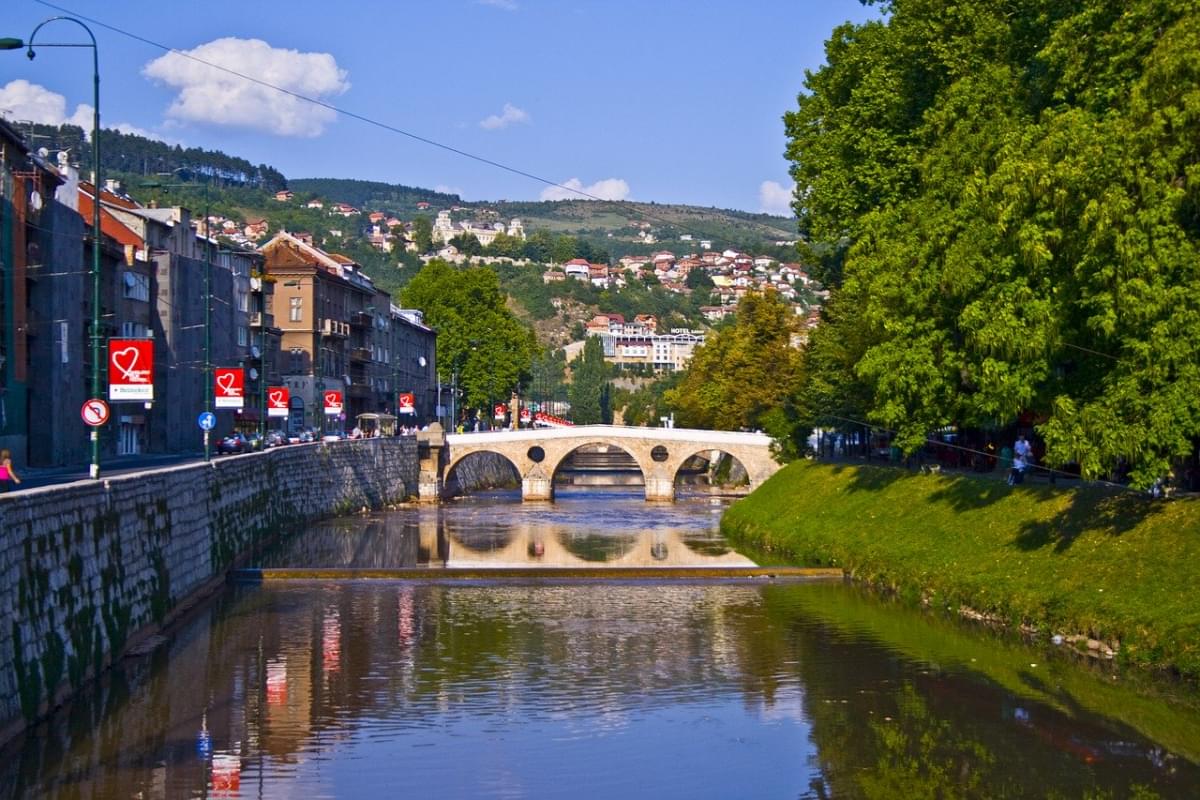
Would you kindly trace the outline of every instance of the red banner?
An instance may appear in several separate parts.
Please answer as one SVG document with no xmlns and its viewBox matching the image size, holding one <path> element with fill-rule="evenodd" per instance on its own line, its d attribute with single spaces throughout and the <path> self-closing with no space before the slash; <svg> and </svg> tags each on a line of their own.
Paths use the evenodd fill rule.
<svg viewBox="0 0 1200 800">
<path fill-rule="evenodd" d="M 412 393 L 401 393 L 398 395 L 397 410 L 397 414 L 404 414 L 413 415 L 416 413 L 415 404 L 415 395 Z"/>
<path fill-rule="evenodd" d="M 240 368 L 214 368 L 214 406 L 219 409 L 242 409 L 244 405 L 244 370 Z"/>
<path fill-rule="evenodd" d="M 267 408 L 269 417 L 287 417 L 289 414 L 289 408 L 290 394 L 289 389 L 286 387 L 268 387 L 267 392 Z"/>
<path fill-rule="evenodd" d="M 532 415 L 531 410 L 527 407 L 521 408 L 520 417 L 520 421 L 523 423 L 529 423 L 532 419 Z"/>
<path fill-rule="evenodd" d="M 507 404 L 496 404 L 494 408 L 494 418 L 498 420 L 504 419 L 506 415 L 507 411 Z"/>
<path fill-rule="evenodd" d="M 334 390 L 324 391 L 324 413 L 329 416 L 336 415 L 340 415 L 343 411 L 342 392 Z"/>
<path fill-rule="evenodd" d="M 153 401 L 153 339 L 110 339 L 108 365 L 109 401 L 131 400 L 140 401 Z"/>
</svg>

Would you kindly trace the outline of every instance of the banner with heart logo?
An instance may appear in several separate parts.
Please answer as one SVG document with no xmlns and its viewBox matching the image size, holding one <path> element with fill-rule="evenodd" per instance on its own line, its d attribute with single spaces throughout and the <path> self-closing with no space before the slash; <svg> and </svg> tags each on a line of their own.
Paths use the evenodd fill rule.
<svg viewBox="0 0 1200 800">
<path fill-rule="evenodd" d="M 132 401 L 152 401 L 154 397 L 153 362 L 153 339 L 109 339 L 108 363 L 109 401 L 134 400 Z"/>
<path fill-rule="evenodd" d="M 340 415 L 343 411 L 342 393 L 339 391 L 324 391 L 324 413 L 328 416 Z"/>
<path fill-rule="evenodd" d="M 289 411 L 290 393 L 288 387 L 268 387 L 267 394 L 267 408 L 269 417 L 289 417 Z"/>
<path fill-rule="evenodd" d="M 219 409 L 242 409 L 244 405 L 244 370 L 240 368 L 214 368 L 214 406 Z"/>
<path fill-rule="evenodd" d="M 402 393 L 398 394 L 397 411 L 398 414 L 414 415 L 416 413 L 415 404 L 415 397 L 414 393 Z"/>
</svg>

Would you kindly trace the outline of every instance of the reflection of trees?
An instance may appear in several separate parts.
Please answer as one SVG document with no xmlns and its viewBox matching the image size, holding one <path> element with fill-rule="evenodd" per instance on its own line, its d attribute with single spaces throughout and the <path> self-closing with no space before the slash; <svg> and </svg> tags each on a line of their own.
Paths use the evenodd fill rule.
<svg viewBox="0 0 1200 800">
<path fill-rule="evenodd" d="M 1200 772 L 1188 764 L 1189 776 L 1181 781 L 1157 761 L 1152 747 L 1134 733 L 1111 721 L 1067 714 L 1014 694 L 980 676 L 923 665 L 880 643 L 866 620 L 838 608 L 865 602 L 841 587 L 816 587 L 802 594 L 784 587 L 765 587 L 763 613 L 737 619 L 738 653 L 744 690 L 771 701 L 781 682 L 794 674 L 806 688 L 805 705 L 824 780 L 814 791 L 821 796 L 879 798 L 1026 797 L 1061 791 L 1067 796 L 1083 796 L 1093 786 L 1117 787 L 1117 796 L 1168 778 L 1180 787 L 1200 778 Z M 876 603 L 872 607 L 881 619 L 899 614 Z M 854 622 L 829 623 L 840 617 Z"/>
</svg>

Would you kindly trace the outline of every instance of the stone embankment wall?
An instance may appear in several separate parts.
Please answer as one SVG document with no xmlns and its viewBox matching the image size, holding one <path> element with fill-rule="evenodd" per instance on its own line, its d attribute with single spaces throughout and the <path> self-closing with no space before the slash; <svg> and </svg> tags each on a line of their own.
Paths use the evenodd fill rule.
<svg viewBox="0 0 1200 800">
<path fill-rule="evenodd" d="M 203 590 L 217 585 L 236 558 L 284 527 L 321 517 L 399 501 L 416 494 L 418 475 L 416 440 L 408 437 L 293 446 L 196 465 L 162 469 L 0 496 L 0 744 L 87 681 L 136 641 L 154 632 Z"/>
</svg>

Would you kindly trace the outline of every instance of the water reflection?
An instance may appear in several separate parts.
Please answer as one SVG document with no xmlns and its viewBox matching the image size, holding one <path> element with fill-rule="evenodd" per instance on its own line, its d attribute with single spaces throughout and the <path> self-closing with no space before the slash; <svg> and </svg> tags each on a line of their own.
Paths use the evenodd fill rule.
<svg viewBox="0 0 1200 800">
<path fill-rule="evenodd" d="M 1194 695 L 1149 693 L 1009 640 L 889 605 L 843 584 L 720 585 L 630 584 L 452 586 L 414 582 L 232 586 L 149 659 L 127 660 L 0 762 L 0 797 L 366 797 L 398 795 L 603 798 L 618 797 L 1194 797 L 1200 795 L 1200 715 Z M 468 559 L 608 561 L 736 557 L 711 530 L 721 506 L 676 504 L 652 516 L 639 496 L 560 501 L 554 513 L 500 497 L 329 523 L 287 541 L 268 559 L 301 566 L 408 566 Z"/>
<path fill-rule="evenodd" d="M 714 498 L 695 498 L 667 506 L 648 505 L 639 493 L 618 491 L 599 494 L 565 492 L 553 507 L 521 504 L 519 493 L 491 492 L 438 507 L 406 507 L 366 517 L 342 519 L 316 524 L 298 536 L 289 537 L 259 559 L 262 567 L 389 568 L 412 567 L 560 567 L 615 566 L 632 567 L 751 566 L 755 563 L 731 550 L 721 537 L 716 526 L 728 501 Z"/>
<path fill-rule="evenodd" d="M 0 769 L 5 796 L 142 797 L 350 797 L 418 793 L 442 796 L 585 797 L 740 796 L 803 797 L 1195 796 L 1200 774 L 1192 760 L 1148 739 L 1131 726 L 1076 708 L 1059 709 L 972 672 L 909 657 L 865 631 L 831 622 L 861 601 L 845 586 L 462 586 L 348 583 L 315 589 L 311 586 L 234 587 L 206 614 L 192 623 L 152 662 L 128 662 L 99 689 L 27 741 L 20 758 Z M 1196 735 L 1196 716 L 1177 713 L 1170 722 Z"/>
</svg>

